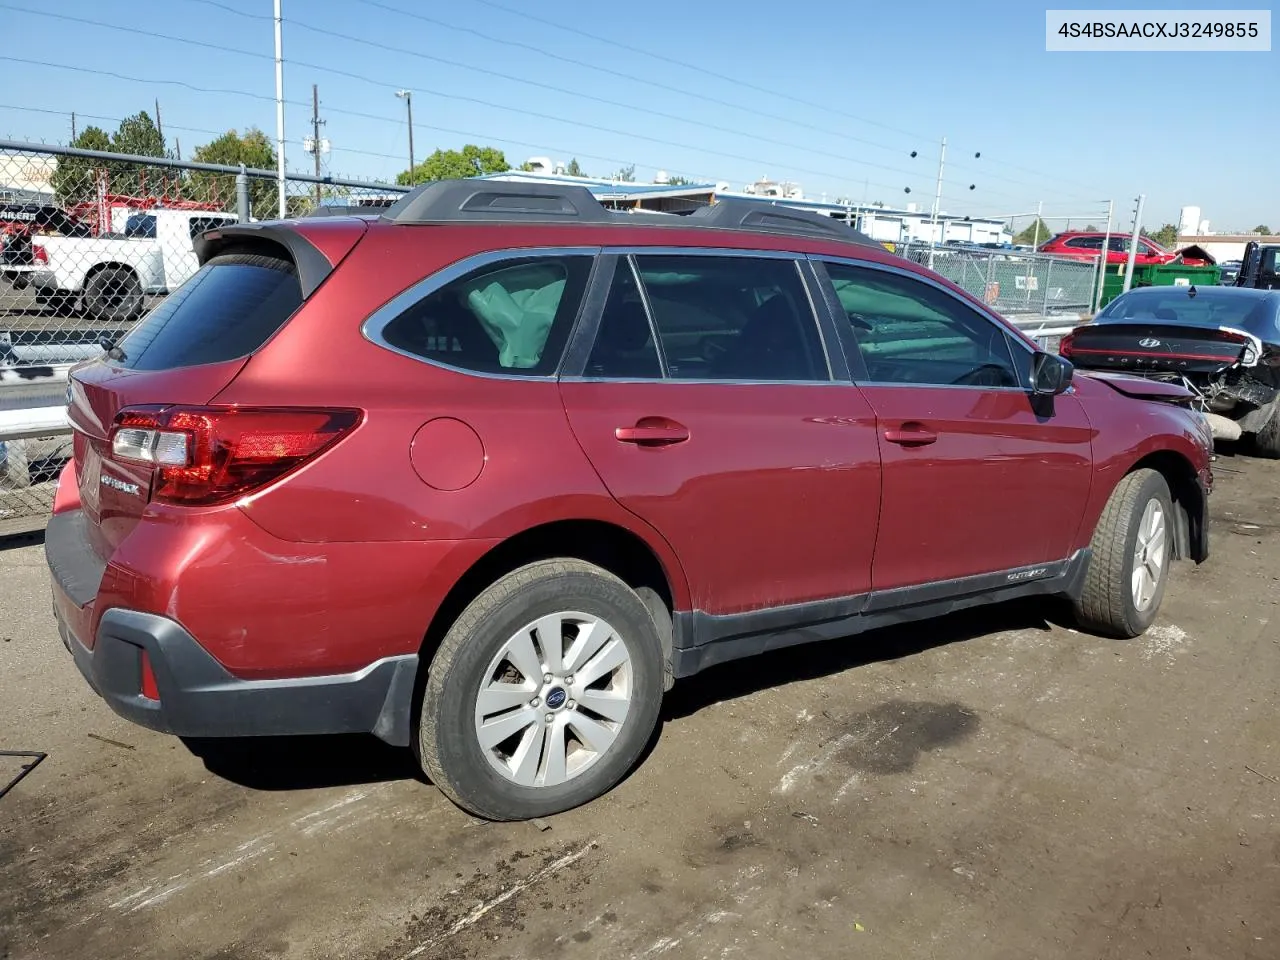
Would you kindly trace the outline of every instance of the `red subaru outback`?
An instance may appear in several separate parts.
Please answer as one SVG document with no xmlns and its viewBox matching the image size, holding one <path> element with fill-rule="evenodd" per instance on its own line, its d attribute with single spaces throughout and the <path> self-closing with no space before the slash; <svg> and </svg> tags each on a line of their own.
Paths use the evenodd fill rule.
<svg viewBox="0 0 1280 960">
<path fill-rule="evenodd" d="M 642 754 L 671 683 L 723 661 L 822 638 L 848 642 L 862 630 L 1023 595 L 1067 595 L 1087 627 L 1121 637 L 1142 633 L 1156 616 L 1174 558 L 1205 559 L 1211 437 L 1179 387 L 1145 380 L 1073 374 L 1069 362 L 1042 352 L 975 298 L 832 220 L 748 201 L 726 201 L 683 218 L 608 213 L 583 189 L 469 181 L 420 187 L 379 217 L 337 217 L 221 227 L 199 242 L 200 271 L 102 357 L 76 367 L 68 390 L 75 456 L 62 475 L 46 542 L 61 635 L 85 678 L 117 713 L 155 730 L 196 737 L 364 732 L 417 749 L 428 776 L 462 807 L 488 818 L 522 818 L 563 810 L 607 792 Z"/>
</svg>

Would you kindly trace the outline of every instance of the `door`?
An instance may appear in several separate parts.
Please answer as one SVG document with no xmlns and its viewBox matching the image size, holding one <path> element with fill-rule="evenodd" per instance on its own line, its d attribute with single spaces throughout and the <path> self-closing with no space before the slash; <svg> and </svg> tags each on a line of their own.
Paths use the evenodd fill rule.
<svg viewBox="0 0 1280 960">
<path fill-rule="evenodd" d="M 676 255 L 643 254 L 617 258 L 598 325 L 583 348 L 577 375 L 562 377 L 561 390 L 572 429 L 614 498 L 665 536 L 681 558 L 696 608 L 712 614 L 731 614 L 868 592 L 881 482 L 873 413 L 857 389 L 831 370 L 799 261 L 763 255 L 699 255 L 693 252 Z"/>
<path fill-rule="evenodd" d="M 883 491 L 879 533 L 873 561 L 873 584 L 876 591 L 1019 568 L 1068 557 L 1091 482 L 1091 431 L 1081 404 L 1073 393 L 1033 400 L 1028 388 L 1033 351 L 948 289 L 905 270 L 829 262 L 825 266 L 852 346 L 851 369 L 876 415 L 883 470 Z"/>
</svg>

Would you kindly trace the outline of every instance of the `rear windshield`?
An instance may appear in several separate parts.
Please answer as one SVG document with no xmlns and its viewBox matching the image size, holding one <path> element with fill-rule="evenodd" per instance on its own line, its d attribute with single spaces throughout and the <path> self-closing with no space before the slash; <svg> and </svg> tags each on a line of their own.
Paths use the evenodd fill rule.
<svg viewBox="0 0 1280 960">
<path fill-rule="evenodd" d="M 119 362 L 126 367 L 145 370 L 167 369 L 228 361 L 255 352 L 283 325 L 302 303 L 301 287 L 295 272 L 288 264 L 257 258 L 254 264 L 216 262 L 206 265 L 144 317 L 119 345 L 125 357 Z"/>
</svg>

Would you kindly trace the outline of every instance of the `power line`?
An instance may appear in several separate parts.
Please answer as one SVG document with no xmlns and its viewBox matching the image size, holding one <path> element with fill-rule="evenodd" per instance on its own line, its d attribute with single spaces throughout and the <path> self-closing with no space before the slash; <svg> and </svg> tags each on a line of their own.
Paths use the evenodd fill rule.
<svg viewBox="0 0 1280 960">
<path fill-rule="evenodd" d="M 754 135 L 723 126 L 607 99 L 463 63 L 340 33 L 293 20 L 291 24 L 320 34 L 360 43 L 385 51 L 416 57 L 499 78 L 597 102 L 610 106 L 653 115 L 663 119 L 698 124 L 702 127 L 798 150 L 816 153 L 856 165 L 886 170 L 912 178 L 919 175 L 915 172 L 806 147 L 802 145 Z M 152 37 L 257 59 L 268 59 L 264 53 L 108 23 L 91 19 L 50 12 L 25 10 L 8 4 L 0 4 L 0 8 L 132 34 Z M 747 163 L 763 163 L 757 159 L 725 151 L 718 151 L 578 121 L 577 126 L 621 136 L 642 139 L 668 146 L 717 155 Z M 423 91 L 440 97 L 522 114 L 553 122 L 568 122 L 564 118 L 476 98 L 427 89 Z M 396 86 L 385 81 L 329 66 L 294 59 L 290 61 L 296 65 L 379 86 Z M 840 181 L 848 175 L 785 164 L 771 164 L 766 161 L 763 165 L 788 167 L 799 172 Z M 212 0 L 193 0 L 236 13 L 244 13 Z M 876 186 L 892 190 L 896 189 L 893 185 L 876 182 Z M 987 191 L 988 195 L 999 197 L 1001 193 Z M 373 4 L 394 10 L 386 4 Z"/>
<path fill-rule="evenodd" d="M 918 172 L 819 149 L 717 124 L 702 118 L 695 119 L 651 108 L 614 100 L 481 67 L 324 28 L 295 19 L 287 19 L 288 24 L 319 34 L 385 51 L 443 64 L 524 85 L 613 107 L 650 115 L 666 120 L 696 125 L 702 128 L 831 158 L 859 166 L 888 171 L 912 178 L 920 176 Z M 534 51 L 553 59 L 712 102 L 718 105 L 749 112 L 756 116 L 793 124 L 822 133 L 839 137 L 887 151 L 897 151 L 893 147 L 825 128 L 735 104 L 729 101 L 694 93 L 622 72 L 596 66 L 580 60 L 543 50 L 533 45 L 499 38 L 471 28 L 457 26 L 439 19 L 396 7 L 378 0 L 358 0 L 368 5 L 439 26 L 477 36 L 487 41 Z M 467 101 L 497 109 L 518 112 L 541 119 L 564 122 L 564 118 L 523 110 L 492 102 L 429 89 L 422 91 L 442 98 Z M 294 64 L 382 86 L 397 86 L 333 67 L 292 59 Z M 189 0 L 259 19 L 260 15 L 243 13 L 213 0 Z M 798 171 L 839 180 L 848 175 L 791 167 Z M 984 175 L 996 180 L 1033 188 L 1037 186 L 1005 177 L 990 177 L 990 171 L 983 171 Z M 626 136 L 638 135 L 583 123 L 576 125 Z M 264 55 L 232 48 L 225 48 L 227 52 L 260 57 Z M 754 162 L 739 155 L 724 153 L 726 157 L 746 162 Z M 673 142 L 671 145 L 706 152 L 702 148 Z M 111 29 L 130 30 L 113 24 L 97 24 Z M 877 183 L 881 188 L 898 189 L 893 185 Z M 953 164 L 953 168 L 966 169 L 962 164 Z M 43 14 L 54 18 L 60 14 Z"/>
<path fill-rule="evenodd" d="M 744 88 L 857 121 L 924 142 L 931 142 L 936 138 L 851 113 L 823 104 L 756 84 L 742 78 L 721 73 L 702 66 L 563 23 L 491 0 L 474 0 L 476 3 L 600 43 L 626 50 L 667 64 L 681 67 Z M 992 158 L 992 162 L 1035 175 L 1040 172 Z M 1091 186 L 1074 181 L 1062 180 L 1088 190 L 1094 190 Z M 955 169 L 973 169 L 970 165 L 955 164 Z"/>
</svg>

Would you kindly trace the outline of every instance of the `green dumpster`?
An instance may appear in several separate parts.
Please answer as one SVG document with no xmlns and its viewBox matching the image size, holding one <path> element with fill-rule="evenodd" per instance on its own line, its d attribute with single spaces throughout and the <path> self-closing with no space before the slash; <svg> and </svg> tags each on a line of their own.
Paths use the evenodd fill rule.
<svg viewBox="0 0 1280 960">
<path fill-rule="evenodd" d="M 1205 286 L 1218 285 L 1222 268 L 1213 265 L 1195 266 L 1175 263 L 1160 265 L 1134 265 L 1132 287 L 1151 286 Z M 1125 264 L 1108 264 L 1104 279 L 1101 306 L 1105 306 L 1121 294 L 1123 287 Z"/>
</svg>

